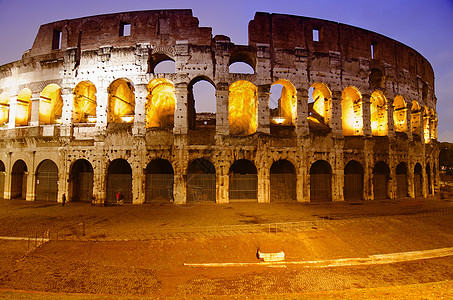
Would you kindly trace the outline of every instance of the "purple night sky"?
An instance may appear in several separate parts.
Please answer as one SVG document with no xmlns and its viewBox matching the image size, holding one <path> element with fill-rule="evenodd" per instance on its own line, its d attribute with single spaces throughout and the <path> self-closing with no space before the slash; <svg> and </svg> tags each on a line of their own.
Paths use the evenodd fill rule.
<svg viewBox="0 0 453 300">
<path fill-rule="evenodd" d="M 222 34 L 229 36 L 234 44 L 248 44 L 248 22 L 252 20 L 256 11 L 287 14 L 319 18 L 355 26 L 379 33 L 403 43 L 414 49 L 430 61 L 435 73 L 435 90 L 438 101 L 437 110 L 439 120 L 438 133 L 439 141 L 453 142 L 453 103 L 450 99 L 453 94 L 453 0 L 384 0 L 378 1 L 356 0 L 331 1 L 325 0 L 274 1 L 260 0 L 250 0 L 246 1 L 232 0 L 219 2 L 201 0 L 197 1 L 169 0 L 165 1 L 123 0 L 98 1 L 78 0 L 40 0 L 32 1 L 14 0 L 0 0 L 0 38 L 1 42 L 0 65 L 20 59 L 23 52 L 31 48 L 40 25 L 60 20 L 102 14 L 128 11 L 190 8 L 199 20 L 201 26 L 212 27 L 213 35 Z"/>
</svg>

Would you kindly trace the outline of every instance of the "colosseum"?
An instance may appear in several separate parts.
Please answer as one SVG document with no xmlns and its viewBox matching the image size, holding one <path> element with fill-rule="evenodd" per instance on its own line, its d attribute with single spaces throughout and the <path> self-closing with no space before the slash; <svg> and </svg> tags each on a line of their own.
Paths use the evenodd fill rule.
<svg viewBox="0 0 453 300">
<path fill-rule="evenodd" d="M 62 201 L 63 194 L 68 200 L 105 204 L 114 201 L 119 191 L 126 204 L 207 202 L 226 203 L 242 201 L 265 203 L 281 201 L 315 202 L 320 201 L 351 201 L 406 197 L 427 197 L 437 192 L 439 179 L 436 102 L 433 70 L 429 62 L 415 50 L 395 40 L 367 30 L 335 22 L 305 17 L 257 12 L 248 27 L 248 45 L 236 45 L 225 35 L 212 36 L 212 28 L 198 26 L 198 20 L 189 9 L 127 12 L 58 21 L 40 26 L 31 50 L 24 51 L 22 59 L 0 66 L 0 198 L 33 201 Z M 201 83 L 207 88 L 207 96 L 202 96 L 195 87 Z M 246 65 L 250 71 L 235 72 L 234 66 Z"/>
</svg>

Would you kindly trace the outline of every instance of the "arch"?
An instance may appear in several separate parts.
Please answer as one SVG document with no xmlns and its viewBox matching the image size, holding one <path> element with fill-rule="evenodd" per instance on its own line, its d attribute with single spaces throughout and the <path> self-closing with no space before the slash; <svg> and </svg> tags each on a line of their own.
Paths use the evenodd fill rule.
<svg viewBox="0 0 453 300">
<path fill-rule="evenodd" d="M 11 181 L 11 199 L 26 199 L 27 185 L 28 169 L 26 163 L 22 160 L 17 160 L 14 164 L 12 168 Z"/>
<path fill-rule="evenodd" d="M 422 167 L 420 163 L 416 163 L 416 164 L 414 167 L 414 191 L 415 197 L 419 197 L 423 195 L 423 190 L 422 188 L 423 184 Z"/>
<path fill-rule="evenodd" d="M 111 161 L 108 167 L 107 172 L 107 182 L 106 200 L 107 202 L 116 201 L 116 196 L 118 192 L 123 196 L 124 203 L 132 203 L 132 170 L 130 164 L 124 159 L 116 159 Z"/>
<path fill-rule="evenodd" d="M 346 201 L 355 200 L 363 200 L 363 188 L 364 174 L 364 170 L 361 164 L 358 161 L 352 160 L 347 163 L 344 169 L 344 198 Z"/>
<path fill-rule="evenodd" d="M 429 143 L 431 140 L 430 120 L 431 118 L 431 110 L 429 110 L 429 108 L 425 106 L 423 109 L 423 129 L 424 141 L 425 143 Z"/>
<path fill-rule="evenodd" d="M 375 164 L 375 165 L 373 169 L 373 183 L 374 199 L 384 199 L 388 198 L 388 191 L 389 179 L 390 171 L 388 166 L 385 162 L 381 161 L 380 161 Z"/>
<path fill-rule="evenodd" d="M 174 117 L 176 101 L 175 88 L 173 83 L 166 79 L 158 78 L 149 82 L 147 87 L 148 91 L 146 105 L 145 104 L 146 114 L 146 128 L 155 127 L 172 129 L 174 125 Z"/>
<path fill-rule="evenodd" d="M 297 199 L 296 185 L 297 181 L 296 172 L 295 168 L 293 164 L 287 160 L 278 160 L 273 163 L 270 169 L 270 198 L 271 202 L 284 201 L 296 201 Z"/>
<path fill-rule="evenodd" d="M 407 169 L 406 165 L 403 161 L 397 165 L 396 170 L 397 190 L 397 197 L 399 198 L 408 196 Z"/>
<path fill-rule="evenodd" d="M 197 76 L 188 84 L 188 113 L 189 129 L 195 129 L 200 126 L 208 126 L 215 127 L 216 121 L 216 102 L 215 85 L 210 78 L 203 76 Z"/>
<path fill-rule="evenodd" d="M 308 92 L 312 91 L 311 96 L 309 92 L 309 119 L 318 123 L 323 123 L 325 124 L 328 117 L 327 115 L 329 108 L 329 104 L 328 100 L 332 98 L 331 90 L 323 83 L 317 82 L 312 84 Z M 311 98 L 313 101 L 312 103 L 310 102 Z"/>
<path fill-rule="evenodd" d="M 208 159 L 201 158 L 191 161 L 188 167 L 187 176 L 187 202 L 197 202 L 201 201 L 206 202 L 216 202 L 216 178 L 215 167 Z"/>
<path fill-rule="evenodd" d="M 374 68 L 372 68 L 369 77 L 370 90 L 378 89 L 385 89 L 385 77 L 380 69 Z"/>
<path fill-rule="evenodd" d="M 270 121 L 272 124 L 285 125 L 295 125 L 295 121 L 297 117 L 297 93 L 296 89 L 293 84 L 289 81 L 284 79 L 280 79 L 272 84 L 270 96 L 269 100 L 270 116 Z"/>
<path fill-rule="evenodd" d="M 345 136 L 362 135 L 363 131 L 362 97 L 358 89 L 352 86 L 349 86 L 344 89 L 342 93 L 342 123 L 343 133 Z"/>
<path fill-rule="evenodd" d="M 82 122 L 92 122 L 95 120 L 96 116 L 97 101 L 96 100 L 96 87 L 92 82 L 88 81 L 82 81 L 76 85 L 73 91 L 73 122 L 77 123 Z"/>
<path fill-rule="evenodd" d="M 31 90 L 27 88 L 23 88 L 20 92 L 17 97 L 16 113 L 15 120 L 16 125 L 27 126 L 31 115 L 31 106 L 30 106 L 32 94 Z"/>
<path fill-rule="evenodd" d="M 310 202 L 321 202 L 332 201 L 332 191 L 331 182 L 332 172 L 330 164 L 326 161 L 322 160 L 318 160 L 311 165 L 310 170 Z"/>
<path fill-rule="evenodd" d="M 134 93 L 135 89 L 132 82 L 128 79 L 124 78 L 119 78 L 121 79 L 117 79 L 110 84 L 108 88 L 108 123 L 115 123 L 132 122 L 135 112 L 135 95 Z"/>
<path fill-rule="evenodd" d="M 62 112 L 63 104 L 63 100 L 61 94 L 61 87 L 56 84 L 48 84 L 41 93 L 40 97 L 39 108 L 39 119 L 40 123 L 45 124 L 50 124 L 61 123 Z"/>
<path fill-rule="evenodd" d="M 58 168 L 56 164 L 51 160 L 48 159 L 44 160 L 38 165 L 36 173 L 36 201 L 49 201 L 56 202 L 58 194 Z"/>
<path fill-rule="evenodd" d="M 175 67 L 175 60 L 169 55 L 165 53 L 159 52 L 157 53 L 153 53 L 150 57 L 148 63 L 149 73 L 155 74 L 168 73 L 175 73 L 176 68 Z"/>
<path fill-rule="evenodd" d="M 257 128 L 257 112 L 258 108 L 257 101 L 257 88 L 252 82 L 241 80 L 233 83 L 229 88 L 229 122 L 230 134 L 235 135 L 249 135 L 255 133 Z"/>
<path fill-rule="evenodd" d="M 2 199 L 4 198 L 4 194 L 5 178 L 5 166 L 3 162 L 3 161 L 0 160 L 0 199 Z"/>
<path fill-rule="evenodd" d="M 256 65 L 256 56 L 253 52 L 249 51 L 235 51 L 230 55 L 229 66 L 229 73 L 234 73 L 253 74 L 255 73 Z"/>
<path fill-rule="evenodd" d="M 372 93 L 370 100 L 371 104 L 370 106 L 371 114 L 371 123 L 372 135 L 377 136 L 386 136 L 388 132 L 388 128 L 387 105 L 387 101 L 382 91 L 376 91 Z"/>
<path fill-rule="evenodd" d="M 257 201 L 257 187 L 258 181 L 257 170 L 253 162 L 245 159 L 241 159 L 235 161 L 231 166 L 229 170 L 229 196 L 230 202 Z"/>
<path fill-rule="evenodd" d="M 174 173 L 173 167 L 169 161 L 164 159 L 154 159 L 148 164 L 146 169 L 145 196 L 145 203 L 173 202 L 173 195 Z"/>
<path fill-rule="evenodd" d="M 0 126 L 5 125 L 9 122 L 9 107 L 10 109 L 9 102 L 9 97 L 8 93 L 4 92 L 0 94 Z"/>
<path fill-rule="evenodd" d="M 421 115 L 421 108 L 417 101 L 413 100 L 415 101 L 412 101 L 411 110 L 411 131 L 413 135 L 417 135 L 420 136 L 421 126 L 421 119 L 420 121 Z"/>
<path fill-rule="evenodd" d="M 69 185 L 70 197 L 71 201 L 91 202 L 93 197 L 93 168 L 90 162 L 84 159 L 77 159 L 73 164 L 71 168 L 70 175 L 70 181 Z"/>
<path fill-rule="evenodd" d="M 396 132 L 406 132 L 408 128 L 407 125 L 407 105 L 405 100 L 401 95 L 397 95 L 394 99 L 393 104 L 394 108 L 394 112 L 393 116 L 395 129 Z"/>
</svg>

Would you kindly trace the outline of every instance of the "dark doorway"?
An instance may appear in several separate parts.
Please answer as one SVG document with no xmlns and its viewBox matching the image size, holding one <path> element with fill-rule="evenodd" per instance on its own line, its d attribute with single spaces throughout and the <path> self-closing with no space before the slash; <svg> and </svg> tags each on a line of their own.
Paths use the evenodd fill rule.
<svg viewBox="0 0 453 300">
<path fill-rule="evenodd" d="M 398 165 L 396 169 L 397 189 L 397 197 L 399 198 L 403 197 L 407 197 L 408 192 L 407 181 L 407 169 L 406 164 L 403 162 L 399 164 Z"/>
<path fill-rule="evenodd" d="M 258 181 L 257 170 L 254 164 L 250 161 L 245 159 L 241 159 L 234 162 L 230 168 L 229 173 L 229 198 L 230 202 L 250 202 L 257 201 L 257 189 Z"/>
<path fill-rule="evenodd" d="M 344 172 L 344 198 L 346 201 L 359 200 L 363 200 L 363 183 L 364 171 L 362 165 L 358 162 L 354 160 L 350 160 L 345 167 Z"/>
<path fill-rule="evenodd" d="M 145 203 L 158 203 L 173 202 L 173 195 L 174 173 L 173 168 L 170 162 L 166 160 L 162 159 L 155 159 L 149 163 L 146 169 L 145 197 Z"/>
<path fill-rule="evenodd" d="M 423 184 L 422 171 L 422 167 L 420 163 L 417 163 L 414 168 L 414 189 L 415 197 L 421 197 L 422 195 L 423 190 L 422 189 Z"/>
<path fill-rule="evenodd" d="M 49 160 L 43 160 L 39 165 L 37 169 L 36 176 L 36 201 L 47 201 L 56 202 L 58 194 L 58 170 L 57 166 L 53 161 Z"/>
<path fill-rule="evenodd" d="M 27 167 L 24 161 L 23 160 L 19 160 L 14 163 L 12 170 L 11 185 L 11 199 L 26 199 L 27 176 Z"/>
<path fill-rule="evenodd" d="M 88 202 L 92 202 L 93 190 L 93 169 L 91 165 L 87 160 L 83 159 L 79 159 L 73 165 L 70 178 L 72 186 L 72 201 Z"/>
<path fill-rule="evenodd" d="M 278 160 L 272 164 L 270 171 L 270 202 L 287 201 L 297 201 L 296 184 L 297 181 L 295 168 L 293 164 L 287 160 Z"/>
<path fill-rule="evenodd" d="M 319 160 L 312 164 L 310 171 L 310 202 L 323 202 L 332 201 L 331 180 L 331 167 L 329 163 L 323 160 Z"/>
<path fill-rule="evenodd" d="M 1 160 L 0 163 L 0 199 L 2 199 L 4 198 L 4 194 L 5 176 L 5 166 L 3 162 Z"/>
<path fill-rule="evenodd" d="M 203 202 L 216 202 L 216 179 L 215 168 L 213 164 L 209 161 L 205 159 L 201 158 L 202 159 L 196 159 L 189 164 L 187 175 L 187 202 L 194 202 L 198 201 Z"/>
<path fill-rule="evenodd" d="M 126 160 L 122 159 L 116 159 L 111 162 L 108 168 L 107 177 L 107 185 L 106 202 L 112 202 L 116 201 L 116 196 L 118 192 L 121 193 L 124 203 L 132 203 L 132 170 L 129 164 Z"/>
<path fill-rule="evenodd" d="M 373 169 L 373 183 L 374 199 L 384 199 L 388 198 L 388 188 L 389 176 L 390 172 L 387 164 L 381 161 L 377 163 L 376 164 Z"/>
</svg>

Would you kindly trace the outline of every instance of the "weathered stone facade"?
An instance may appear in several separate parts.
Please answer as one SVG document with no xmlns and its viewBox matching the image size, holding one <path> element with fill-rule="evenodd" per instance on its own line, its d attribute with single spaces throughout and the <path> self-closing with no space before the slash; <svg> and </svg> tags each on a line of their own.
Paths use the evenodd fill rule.
<svg viewBox="0 0 453 300">
<path fill-rule="evenodd" d="M 394 40 L 363 29 L 318 19 L 258 12 L 249 24 L 249 46 L 234 45 L 227 36 L 212 36 L 210 28 L 199 27 L 190 10 L 165 10 L 122 13 L 59 21 L 41 26 L 32 48 L 19 61 L 0 66 L 0 117 L 5 125 L 0 130 L 0 194 L 5 198 L 59 201 L 64 192 L 70 201 L 92 201 L 98 203 L 114 200 L 116 193 L 121 192 L 126 202 L 137 203 L 167 201 L 182 204 L 191 201 L 214 201 L 221 204 L 236 201 L 331 201 L 426 196 L 436 193 L 438 178 L 438 163 L 436 103 L 433 71 L 429 62 L 414 50 Z M 194 107 L 193 85 L 203 79 L 215 86 L 215 116 L 197 114 Z M 244 62 L 253 68 L 253 74 L 229 73 L 229 66 L 236 62 Z M 156 65 L 167 60 L 175 61 L 175 73 L 155 74 Z M 277 109 L 270 108 L 269 97 L 273 85 L 282 86 Z"/>
</svg>

